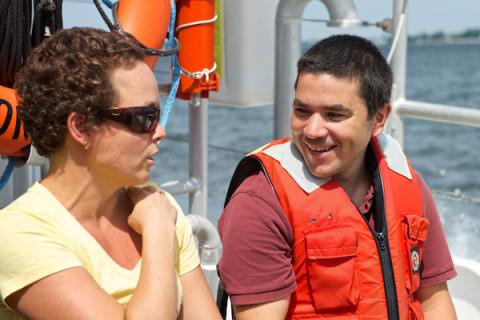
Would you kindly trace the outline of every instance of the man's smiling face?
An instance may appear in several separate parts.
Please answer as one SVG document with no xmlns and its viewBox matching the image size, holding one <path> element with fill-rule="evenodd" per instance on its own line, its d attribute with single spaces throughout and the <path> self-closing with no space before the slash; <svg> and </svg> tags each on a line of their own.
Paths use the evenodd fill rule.
<svg viewBox="0 0 480 320">
<path fill-rule="evenodd" d="M 334 176 L 339 180 L 347 180 L 357 175 L 359 171 L 363 169 L 366 149 L 372 136 L 380 134 L 381 130 L 376 115 L 369 119 L 366 102 L 359 94 L 359 83 L 356 79 L 340 78 L 327 74 L 301 73 L 298 78 L 291 118 L 292 139 L 301 153 L 310 172 L 314 176 L 321 178 Z"/>
</svg>

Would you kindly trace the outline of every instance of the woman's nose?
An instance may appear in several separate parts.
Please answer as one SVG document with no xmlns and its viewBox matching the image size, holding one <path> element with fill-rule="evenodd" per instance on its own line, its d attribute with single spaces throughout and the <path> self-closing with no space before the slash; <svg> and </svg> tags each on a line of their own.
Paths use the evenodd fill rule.
<svg viewBox="0 0 480 320">
<path fill-rule="evenodd" d="M 158 123 L 155 129 L 153 136 L 153 140 L 156 142 L 157 142 L 166 138 L 167 134 L 165 129 Z"/>
</svg>

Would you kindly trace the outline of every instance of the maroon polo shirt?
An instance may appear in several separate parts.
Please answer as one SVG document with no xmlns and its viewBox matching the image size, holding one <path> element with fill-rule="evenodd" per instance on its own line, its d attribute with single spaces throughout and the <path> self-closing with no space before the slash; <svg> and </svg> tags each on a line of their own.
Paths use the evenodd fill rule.
<svg viewBox="0 0 480 320">
<path fill-rule="evenodd" d="M 221 216 L 218 225 L 223 247 L 223 254 L 219 263 L 219 273 L 226 290 L 229 294 L 233 304 L 238 305 L 263 303 L 277 300 L 288 296 L 296 290 L 295 277 L 291 262 L 293 238 L 292 229 L 274 192 L 267 181 L 263 173 L 260 172 L 247 178 L 236 191 Z M 429 286 L 442 283 L 453 278 L 456 274 L 452 260 L 437 210 L 430 192 L 422 177 L 417 173 L 421 188 L 424 203 L 425 215 L 430 221 L 428 236 L 424 244 L 424 251 L 423 268 L 421 272 L 421 286 Z M 373 188 L 371 188 L 359 209 L 362 213 L 368 211 L 371 205 L 373 197 Z"/>
</svg>

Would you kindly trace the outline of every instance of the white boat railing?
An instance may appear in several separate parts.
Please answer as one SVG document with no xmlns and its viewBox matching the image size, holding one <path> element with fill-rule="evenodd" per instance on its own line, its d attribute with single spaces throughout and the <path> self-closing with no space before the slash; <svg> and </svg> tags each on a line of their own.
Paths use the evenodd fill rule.
<svg viewBox="0 0 480 320">
<path fill-rule="evenodd" d="M 397 103 L 397 112 L 402 118 L 409 117 L 434 121 L 437 121 L 468 126 L 480 127 L 480 111 L 475 109 L 453 106 L 408 100 L 399 100 Z"/>
<path fill-rule="evenodd" d="M 452 294 L 454 303 L 456 310 L 458 319 L 463 319 L 467 320 L 474 319 L 480 319 L 480 295 L 477 293 L 480 286 L 480 263 L 465 259 L 454 257 L 454 263 L 459 276 L 448 282 L 449 289 Z"/>
<path fill-rule="evenodd" d="M 195 214 L 186 215 L 192 227 L 192 231 L 197 241 L 197 246 L 199 250 L 199 254 L 201 263 L 201 267 L 204 273 L 213 296 L 216 297 L 219 280 L 217 273 L 217 266 L 221 253 L 221 241 L 215 226 L 205 217 Z"/>
<path fill-rule="evenodd" d="M 409 117 L 433 121 L 437 121 L 468 126 L 480 127 L 480 111 L 475 109 L 453 106 L 408 100 L 398 100 L 396 106 L 397 112 L 402 118 Z"/>
<path fill-rule="evenodd" d="M 391 53 L 391 60 L 390 64 L 394 75 L 394 82 L 392 92 L 393 115 L 388 126 L 390 133 L 403 145 L 404 132 L 403 131 L 403 118 L 409 117 L 422 119 L 432 121 L 437 121 L 468 126 L 480 127 L 480 110 L 465 108 L 457 106 L 452 106 L 408 100 L 406 97 L 406 65 L 408 40 L 406 31 L 407 19 L 405 15 L 407 0 L 394 0 L 392 37 L 397 40 L 394 50 Z M 403 14 L 403 20 L 399 19 Z"/>
</svg>

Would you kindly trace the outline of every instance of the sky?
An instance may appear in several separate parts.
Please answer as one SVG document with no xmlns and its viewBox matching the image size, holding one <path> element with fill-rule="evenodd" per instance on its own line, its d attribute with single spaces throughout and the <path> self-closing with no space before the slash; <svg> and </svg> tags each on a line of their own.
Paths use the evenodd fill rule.
<svg viewBox="0 0 480 320">
<path fill-rule="evenodd" d="M 480 28 L 480 0 L 410 0 L 408 2 L 407 21 L 408 33 L 412 35 L 424 32 L 431 33 L 437 31 L 444 31 L 453 33 L 462 31 L 468 28 Z M 91 0 L 67 0 L 63 2 L 64 10 L 64 21 L 65 27 L 88 25 L 106 28 Z M 318 39 L 334 32 L 347 32 L 358 33 L 368 37 L 374 37 L 386 35 L 383 31 L 374 27 L 351 29 L 326 28 L 324 24 L 320 23 L 304 22 L 302 26 L 302 36 L 303 40 Z M 380 21 L 392 14 L 393 0 L 354 0 L 361 20 L 372 22 Z M 319 1 L 312 0 L 307 6 L 304 13 L 304 18 L 327 19 L 328 13 L 325 6 Z"/>
<path fill-rule="evenodd" d="M 407 8 L 407 31 L 409 35 L 413 35 L 425 32 L 430 33 L 441 31 L 452 33 L 460 32 L 468 28 L 480 28 L 480 0 L 457 0 L 453 1 L 443 0 L 409 0 Z M 393 6 L 393 1 L 383 0 L 356 0 L 355 2 L 360 20 L 365 20 L 371 22 L 375 22 L 380 21 L 392 14 Z M 324 32 L 333 32 L 324 30 L 327 29 L 335 30 L 335 28 L 326 28 L 322 23 L 303 23 L 302 28 L 302 35 L 304 39 L 318 39 L 322 37 Z M 328 18 L 328 13 L 325 6 L 319 1 L 311 1 L 307 6 L 304 13 L 304 18 L 311 18 L 324 19 Z M 365 36 L 375 37 L 386 33 L 375 27 L 369 27 L 362 31 Z"/>
</svg>

